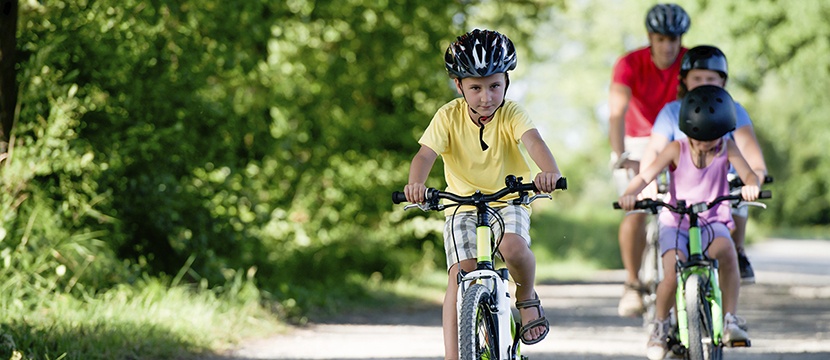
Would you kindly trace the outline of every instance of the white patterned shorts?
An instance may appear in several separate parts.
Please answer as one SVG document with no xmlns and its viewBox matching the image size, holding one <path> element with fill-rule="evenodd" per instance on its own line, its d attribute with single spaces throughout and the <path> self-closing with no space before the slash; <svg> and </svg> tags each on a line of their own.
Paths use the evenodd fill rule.
<svg viewBox="0 0 830 360">
<path fill-rule="evenodd" d="M 458 261 L 476 258 L 476 220 L 477 216 L 475 211 L 458 212 L 453 220 L 453 216 L 447 216 L 444 231 L 444 245 L 448 269 Z M 505 228 L 504 233 L 511 233 L 519 235 L 530 246 L 530 237 L 529 233 L 530 223 L 530 214 L 526 208 L 516 205 L 509 205 L 496 209 L 503 219 Z M 499 239 L 502 229 L 495 216 L 490 215 L 491 230 L 494 241 Z M 456 241 L 453 242 L 453 235 Z M 501 254 L 497 254 L 501 259 Z"/>
</svg>

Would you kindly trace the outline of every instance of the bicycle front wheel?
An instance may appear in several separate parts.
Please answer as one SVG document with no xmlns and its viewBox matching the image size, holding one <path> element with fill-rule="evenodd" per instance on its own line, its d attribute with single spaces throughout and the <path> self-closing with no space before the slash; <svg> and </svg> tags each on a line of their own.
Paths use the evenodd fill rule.
<svg viewBox="0 0 830 360">
<path fill-rule="evenodd" d="M 480 284 L 474 284 L 464 292 L 459 317 L 459 343 L 461 360 L 494 360 L 498 359 L 498 345 L 497 320 L 496 315 L 490 311 L 491 295 L 488 288 Z"/>
<path fill-rule="evenodd" d="M 707 289 L 709 285 L 708 281 L 697 274 L 693 274 L 686 279 L 685 286 L 685 292 L 686 310 L 688 321 L 689 347 L 687 352 L 689 360 L 722 360 L 722 348 L 715 343 L 711 307 L 706 297 Z"/>
</svg>

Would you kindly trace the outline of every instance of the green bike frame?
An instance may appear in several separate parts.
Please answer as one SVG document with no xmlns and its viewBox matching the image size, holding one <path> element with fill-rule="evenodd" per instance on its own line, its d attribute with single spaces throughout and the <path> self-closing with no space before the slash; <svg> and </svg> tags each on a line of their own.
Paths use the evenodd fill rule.
<svg viewBox="0 0 830 360">
<path fill-rule="evenodd" d="M 709 281 L 708 292 L 705 299 L 711 304 L 713 335 L 713 345 L 720 346 L 723 333 L 723 320 L 722 297 L 717 269 L 717 262 L 713 261 L 706 265 L 695 263 L 694 259 L 700 259 L 703 255 L 701 232 L 697 224 L 697 214 L 691 213 L 690 217 L 689 240 L 690 255 L 686 264 L 678 264 L 676 298 L 678 329 L 681 343 L 687 348 L 689 347 L 688 321 L 685 297 L 685 282 L 691 275 L 696 274 Z"/>
</svg>

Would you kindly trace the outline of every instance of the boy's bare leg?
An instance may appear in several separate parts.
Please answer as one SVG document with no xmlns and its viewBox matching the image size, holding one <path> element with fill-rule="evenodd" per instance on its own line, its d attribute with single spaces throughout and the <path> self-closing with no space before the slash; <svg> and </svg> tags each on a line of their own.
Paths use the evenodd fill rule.
<svg viewBox="0 0 830 360">
<path fill-rule="evenodd" d="M 516 234 L 512 233 L 506 233 L 500 246 L 499 250 L 505 260 L 507 267 L 512 278 L 517 284 L 515 297 L 516 301 L 528 300 L 534 298 L 535 294 L 534 286 L 535 282 L 536 263 L 535 256 L 528 246 L 526 241 Z M 534 307 L 529 308 L 519 309 L 521 316 L 523 325 L 531 321 L 541 317 L 541 313 Z M 544 326 L 536 326 L 529 331 L 525 336 L 526 340 L 532 340 L 537 338 L 544 333 Z"/>
</svg>

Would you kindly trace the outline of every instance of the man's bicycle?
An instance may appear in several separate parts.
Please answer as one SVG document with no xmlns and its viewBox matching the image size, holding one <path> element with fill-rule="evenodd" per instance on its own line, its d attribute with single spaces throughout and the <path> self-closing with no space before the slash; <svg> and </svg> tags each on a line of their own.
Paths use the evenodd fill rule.
<svg viewBox="0 0 830 360">
<path fill-rule="evenodd" d="M 534 183 L 521 183 L 522 179 L 511 175 L 505 178 L 506 187 L 492 194 L 484 194 L 479 191 L 469 196 L 463 196 L 430 188 L 426 190 L 426 201 L 421 204 L 411 204 L 404 206 L 405 210 L 417 207 L 424 211 L 440 211 L 450 208 L 462 206 L 474 206 L 477 214 L 477 230 L 476 235 L 477 266 L 475 270 L 470 272 L 459 271 L 458 280 L 459 287 L 458 298 L 458 321 L 460 360 L 475 360 L 482 359 L 495 360 L 499 359 L 512 360 L 521 359 L 519 344 L 522 334 L 518 329 L 521 325 L 513 316 L 509 300 L 509 274 L 507 268 L 495 268 L 494 260 L 501 238 L 493 240 L 492 221 L 502 222 L 499 213 L 489 205 L 495 203 L 513 205 L 527 205 L 540 198 L 552 199 L 550 194 L 537 194 L 530 196 L 529 191 L 536 191 Z M 406 201 L 405 194 L 397 191 L 392 194 L 393 203 L 398 204 Z M 556 189 L 567 190 L 567 180 L 561 177 L 556 184 Z M 518 194 L 518 198 L 507 200 L 501 199 L 510 194 Z M 441 204 L 441 198 L 453 202 L 448 204 Z"/>
<path fill-rule="evenodd" d="M 766 208 L 763 203 L 742 201 L 741 195 L 727 195 L 718 197 L 712 201 L 687 205 L 685 201 L 679 199 L 676 206 L 657 200 L 647 199 L 636 202 L 634 209 L 647 209 L 656 214 L 661 207 L 673 212 L 689 217 L 689 259 L 684 262 L 677 261 L 677 278 L 676 305 L 677 326 L 676 333 L 677 339 L 669 339 L 669 345 L 680 345 L 679 349 L 675 346 L 671 350 L 676 354 L 684 354 L 687 360 L 722 360 L 722 351 L 724 346 L 739 347 L 751 347 L 750 341 L 740 342 L 736 341 L 729 344 L 723 343 L 723 319 L 721 291 L 719 285 L 717 260 L 709 258 L 702 247 L 701 232 L 698 222 L 698 215 L 723 201 L 740 202 L 741 206 L 755 206 Z M 771 191 L 761 191 L 759 199 L 771 198 Z M 614 208 L 619 209 L 619 204 L 615 201 Z M 678 340 L 680 344 L 671 344 Z"/>
<path fill-rule="evenodd" d="M 656 317 L 656 298 L 657 288 L 663 276 L 662 261 L 659 242 L 659 221 L 656 213 L 649 216 L 646 226 L 646 241 L 638 276 L 641 286 L 640 292 L 642 299 L 644 310 L 642 317 L 644 326 L 652 324 Z M 669 175 L 668 170 L 664 170 L 655 180 L 657 193 L 655 194 L 657 200 L 663 200 L 667 198 Z M 648 209 L 633 210 L 633 212 L 645 212 L 652 213 Z"/>
</svg>

